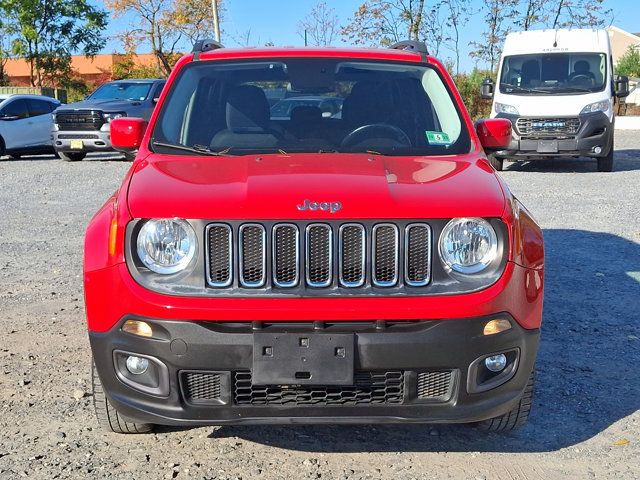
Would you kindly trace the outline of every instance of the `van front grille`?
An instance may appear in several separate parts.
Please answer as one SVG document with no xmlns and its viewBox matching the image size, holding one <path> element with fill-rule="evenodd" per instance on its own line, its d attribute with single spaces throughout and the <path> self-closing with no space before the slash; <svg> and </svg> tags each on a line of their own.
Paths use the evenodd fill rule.
<svg viewBox="0 0 640 480">
<path fill-rule="evenodd" d="M 576 135 L 581 125 L 580 119 L 576 117 L 564 118 L 532 118 L 522 117 L 517 119 L 516 126 L 518 131 L 522 136 L 537 137 L 553 137 L 559 135 Z"/>
</svg>

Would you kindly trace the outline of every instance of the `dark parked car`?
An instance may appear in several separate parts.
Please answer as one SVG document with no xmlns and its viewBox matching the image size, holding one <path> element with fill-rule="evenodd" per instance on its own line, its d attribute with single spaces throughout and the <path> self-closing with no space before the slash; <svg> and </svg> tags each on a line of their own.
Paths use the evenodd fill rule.
<svg viewBox="0 0 640 480">
<path fill-rule="evenodd" d="M 149 120 L 166 80 L 146 79 L 144 80 L 122 80 L 106 83 L 100 87 L 83 101 L 70 104 L 56 110 L 55 114 L 52 134 L 54 147 L 62 159 L 68 161 L 78 161 L 83 159 L 88 152 L 95 152 L 112 151 L 110 137 L 109 124 L 113 119 L 123 117 L 134 117 Z"/>
</svg>

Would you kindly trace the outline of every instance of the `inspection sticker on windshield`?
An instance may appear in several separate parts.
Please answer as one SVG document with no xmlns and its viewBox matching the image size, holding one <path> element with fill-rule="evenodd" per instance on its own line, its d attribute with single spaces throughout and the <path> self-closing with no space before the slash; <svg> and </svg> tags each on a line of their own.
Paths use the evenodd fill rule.
<svg viewBox="0 0 640 480">
<path fill-rule="evenodd" d="M 425 133 L 427 140 L 430 145 L 450 145 L 451 143 L 450 139 L 448 134 L 444 132 L 430 131 L 425 131 Z"/>
</svg>

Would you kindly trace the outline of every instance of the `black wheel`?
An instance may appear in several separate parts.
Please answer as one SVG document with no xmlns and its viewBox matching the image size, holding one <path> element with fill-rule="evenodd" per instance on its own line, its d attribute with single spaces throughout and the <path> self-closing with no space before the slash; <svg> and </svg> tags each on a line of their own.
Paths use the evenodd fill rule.
<svg viewBox="0 0 640 480">
<path fill-rule="evenodd" d="M 612 144 L 608 154 L 604 157 L 597 157 L 597 168 L 598 172 L 612 172 L 613 168 L 613 161 L 614 149 Z"/>
<path fill-rule="evenodd" d="M 477 423 L 478 428 L 485 431 L 500 432 L 508 432 L 519 428 L 525 425 L 528 419 L 532 402 L 534 386 L 534 374 L 532 371 L 527 384 L 519 402 L 514 409 L 500 416 Z"/>
<path fill-rule="evenodd" d="M 136 157 L 136 152 L 130 152 L 132 153 L 126 152 L 128 153 L 124 153 L 124 157 L 125 161 L 127 161 L 132 162 Z"/>
<path fill-rule="evenodd" d="M 489 162 L 496 171 L 502 171 L 503 169 L 504 159 L 500 158 L 498 158 L 493 154 L 489 154 L 488 153 L 487 158 Z"/>
<path fill-rule="evenodd" d="M 21 158 L 21 154 L 15 153 L 11 153 L 10 155 L 11 159 L 15 160 L 19 160 Z"/>
<path fill-rule="evenodd" d="M 86 154 L 87 153 L 81 152 L 58 152 L 59 155 L 61 159 L 68 162 L 79 161 L 83 160 L 85 158 Z"/>
<path fill-rule="evenodd" d="M 146 423 L 138 423 L 118 413 L 110 403 L 105 393 L 96 369 L 95 364 L 92 359 L 92 380 L 93 400 L 95 411 L 99 426 L 106 431 L 123 434 L 135 434 L 148 433 L 153 430 L 153 425 Z"/>
</svg>

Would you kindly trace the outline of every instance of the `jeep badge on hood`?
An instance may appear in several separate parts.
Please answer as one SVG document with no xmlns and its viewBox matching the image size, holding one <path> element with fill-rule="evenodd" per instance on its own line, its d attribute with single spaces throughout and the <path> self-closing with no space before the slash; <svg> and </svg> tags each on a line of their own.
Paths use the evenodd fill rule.
<svg viewBox="0 0 640 480">
<path fill-rule="evenodd" d="M 297 205 L 297 209 L 301 211 L 310 210 L 314 211 L 316 210 L 329 211 L 333 214 L 342 209 L 342 204 L 339 202 L 312 202 L 306 199 L 301 205 Z"/>
</svg>

